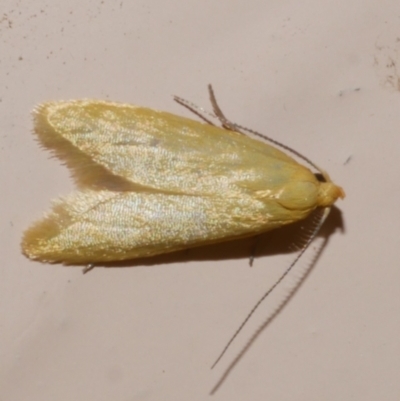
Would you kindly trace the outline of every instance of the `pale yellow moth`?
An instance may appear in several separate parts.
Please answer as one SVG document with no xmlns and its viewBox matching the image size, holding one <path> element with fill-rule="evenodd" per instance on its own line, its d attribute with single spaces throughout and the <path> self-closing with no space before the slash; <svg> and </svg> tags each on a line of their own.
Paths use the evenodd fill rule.
<svg viewBox="0 0 400 401">
<path fill-rule="evenodd" d="M 131 105 L 93 100 L 78 100 L 63 102 L 51 102 L 40 105 L 34 111 L 35 132 L 41 144 L 66 163 L 71 170 L 79 190 L 65 198 L 54 202 L 53 210 L 25 232 L 22 241 L 22 250 L 29 258 L 46 262 L 93 265 L 97 263 L 145 257 L 262 233 L 300 220 L 315 212 L 316 221 L 297 257 L 276 282 L 259 300 L 230 340 L 219 357 L 217 363 L 258 306 L 288 273 L 313 240 L 335 201 L 345 196 L 344 191 L 332 182 L 327 174 L 302 155 L 270 138 L 228 121 L 219 108 L 210 85 L 210 96 L 215 115 L 222 124 L 222 128 L 214 126 L 205 117 L 206 124 L 168 113 Z M 307 162 L 319 173 L 320 178 L 309 169 L 265 141 L 269 141 L 293 153 Z M 198 114 L 202 111 L 178 97 L 174 99 Z M 249 136 L 261 137 L 264 141 Z"/>
<path fill-rule="evenodd" d="M 338 197 L 344 198 L 344 191 L 332 182 L 327 174 L 321 171 L 323 179 L 319 180 L 311 171 L 277 148 L 243 134 L 251 131 L 226 120 L 216 103 L 210 86 L 210 92 L 215 114 L 223 124 L 222 128 L 171 114 L 137 106 L 94 100 L 79 100 L 43 103 L 34 110 L 34 130 L 41 144 L 66 163 L 71 170 L 79 191 L 55 202 L 52 211 L 25 232 L 22 241 L 23 252 L 30 258 L 46 262 L 61 262 L 65 264 L 92 264 L 151 256 L 240 237 L 252 236 L 303 219 L 316 209 L 325 209 L 326 213 Z"/>
</svg>

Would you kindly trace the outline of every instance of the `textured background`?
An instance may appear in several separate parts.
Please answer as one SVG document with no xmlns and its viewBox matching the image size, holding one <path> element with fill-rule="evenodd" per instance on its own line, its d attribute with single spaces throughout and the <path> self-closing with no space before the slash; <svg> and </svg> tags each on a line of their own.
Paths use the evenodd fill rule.
<svg viewBox="0 0 400 401">
<path fill-rule="evenodd" d="M 271 236 L 267 242 L 274 244 L 249 268 L 247 260 L 252 241 L 193 250 L 126 268 L 97 269 L 83 276 L 80 268 L 44 265 L 27 260 L 19 252 L 20 233 L 49 206 L 50 200 L 73 189 L 68 170 L 38 147 L 32 134 L 30 110 L 41 101 L 80 98 L 102 98 L 134 103 L 187 115 L 170 97 L 175 93 L 207 108 L 206 84 L 213 83 L 222 109 L 233 120 L 273 136 L 306 154 L 330 173 L 333 179 L 345 189 L 348 197 L 339 203 L 324 232 L 328 241 L 314 269 L 294 298 L 252 345 L 213 397 L 218 400 L 398 400 L 400 361 L 399 231 L 400 213 L 400 38 L 398 1 L 325 0 L 289 1 L 155 1 L 50 1 L 2 0 L 0 15 L 0 351 L 0 399 L 18 401 L 203 400 L 268 312 L 268 305 L 263 306 L 216 369 L 208 368 L 253 304 L 294 255 L 280 253 L 280 236 Z"/>
</svg>

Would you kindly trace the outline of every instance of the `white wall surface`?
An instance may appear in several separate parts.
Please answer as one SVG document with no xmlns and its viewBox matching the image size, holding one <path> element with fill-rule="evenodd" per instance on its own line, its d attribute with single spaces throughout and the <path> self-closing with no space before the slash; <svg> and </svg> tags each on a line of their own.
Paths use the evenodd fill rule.
<svg viewBox="0 0 400 401">
<path fill-rule="evenodd" d="M 400 9 L 398 1 L 258 0 L 119 1 L 51 1 L 1 0 L 0 21 L 0 400 L 19 401 L 204 400 L 265 317 L 269 303 L 261 308 L 214 371 L 208 369 L 242 319 L 294 255 L 281 253 L 278 241 L 248 268 L 251 240 L 198 249 L 122 268 L 97 268 L 83 276 L 81 268 L 32 262 L 20 254 L 19 242 L 24 229 L 50 207 L 50 200 L 73 190 L 67 169 L 38 146 L 33 136 L 30 112 L 37 103 L 49 100 L 99 98 L 144 105 L 184 115 L 190 114 L 172 101 L 174 93 L 208 108 L 207 83 L 213 84 L 222 108 L 231 119 L 270 135 L 299 150 L 323 167 L 348 195 L 339 203 L 320 238 L 329 240 L 309 277 L 286 307 L 260 335 L 212 397 L 217 400 L 325 400 L 395 401 L 399 399 L 400 343 L 400 256 Z"/>
</svg>

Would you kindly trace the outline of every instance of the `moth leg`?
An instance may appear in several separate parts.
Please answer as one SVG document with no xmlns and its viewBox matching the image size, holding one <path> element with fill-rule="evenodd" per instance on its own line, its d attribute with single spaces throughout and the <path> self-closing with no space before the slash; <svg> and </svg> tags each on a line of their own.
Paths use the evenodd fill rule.
<svg viewBox="0 0 400 401">
<path fill-rule="evenodd" d="M 94 270 L 95 265 L 92 263 L 89 264 L 83 268 L 82 273 L 85 274 L 92 270 L 93 268 Z"/>
<path fill-rule="evenodd" d="M 251 250 L 249 260 L 249 266 L 252 267 L 255 259 L 258 247 L 260 243 L 260 236 L 258 235 L 254 237 L 253 245 L 252 243 Z"/>
</svg>

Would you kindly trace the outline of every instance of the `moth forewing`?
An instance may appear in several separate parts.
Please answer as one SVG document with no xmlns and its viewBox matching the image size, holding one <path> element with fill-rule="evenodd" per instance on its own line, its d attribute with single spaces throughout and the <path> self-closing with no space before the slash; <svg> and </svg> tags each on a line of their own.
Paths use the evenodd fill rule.
<svg viewBox="0 0 400 401">
<path fill-rule="evenodd" d="M 52 211 L 25 232 L 22 243 L 23 251 L 28 257 L 46 262 L 60 262 L 68 264 L 86 264 L 145 257 L 264 232 L 304 218 L 317 207 L 331 205 L 343 191 L 331 182 L 320 183 L 311 171 L 277 148 L 233 131 L 170 114 L 132 105 L 92 100 L 76 100 L 67 102 L 52 102 L 41 105 L 35 111 L 35 133 L 44 147 L 48 148 L 71 168 L 80 191 L 56 202 Z"/>
</svg>

